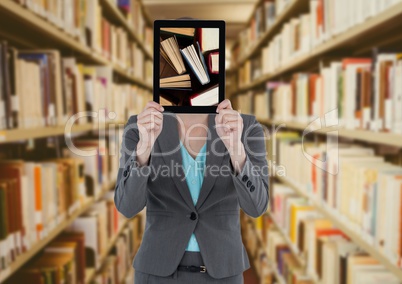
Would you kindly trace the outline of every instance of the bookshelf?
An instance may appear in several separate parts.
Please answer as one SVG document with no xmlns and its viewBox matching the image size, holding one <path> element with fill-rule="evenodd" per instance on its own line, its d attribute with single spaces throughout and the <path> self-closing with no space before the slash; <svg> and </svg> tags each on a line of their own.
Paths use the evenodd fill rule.
<svg viewBox="0 0 402 284">
<path fill-rule="evenodd" d="M 327 218 L 333 222 L 337 227 L 346 233 L 351 240 L 357 244 L 368 253 L 381 262 L 384 266 L 398 277 L 402 282 L 402 270 L 392 263 L 387 257 L 377 250 L 365 240 L 361 236 L 361 235 L 347 224 L 343 220 L 323 206 L 316 201 L 303 190 L 294 182 L 290 178 L 276 175 L 276 171 L 274 167 L 273 172 L 278 180 L 294 189 L 298 194 L 304 197 L 309 200 L 314 207 L 322 214 Z"/>
<path fill-rule="evenodd" d="M 235 72 L 244 62 L 257 54 L 261 49 L 278 31 L 283 23 L 287 22 L 291 18 L 303 11 L 307 10 L 309 2 L 308 0 L 292 0 L 287 6 L 284 10 L 276 19 L 273 25 L 265 31 L 263 35 L 253 45 L 245 55 L 240 58 L 236 65 L 230 68 L 229 72 Z"/>
<path fill-rule="evenodd" d="M 234 92 L 228 95 L 230 97 L 259 87 L 269 80 L 281 78 L 287 75 L 288 73 L 299 70 L 318 62 L 319 58 L 339 49 L 353 49 L 365 48 L 364 44 L 370 42 L 374 35 L 382 34 L 386 26 L 385 32 L 391 27 L 394 27 L 400 25 L 400 18 L 402 14 L 402 3 L 397 3 L 377 15 L 350 29 L 318 45 L 306 54 L 304 54 L 294 60 L 289 64 L 283 66 L 271 74 L 265 74 L 255 80 L 249 84 L 240 87 Z M 265 42 L 263 37 L 256 45 L 252 52 L 241 61 L 242 62 L 251 57 L 251 55 L 260 52 Z M 241 68 L 238 64 L 234 69 Z M 284 18 L 281 23 L 288 19 Z M 295 0 L 294 2 L 304 2 Z"/>
<path fill-rule="evenodd" d="M 41 138 L 53 136 L 59 136 L 64 135 L 65 127 L 63 126 L 57 126 L 53 127 L 49 127 L 21 129 L 1 130 L 0 133 L 0 143 L 8 143 L 23 140 Z M 114 126 L 123 125 L 127 122 L 109 122 L 104 125 L 93 124 L 89 123 L 83 124 L 77 124 L 73 125 L 71 133 L 75 135 L 83 132 L 94 131 L 105 129 Z"/>
<path fill-rule="evenodd" d="M 265 213 L 268 214 L 273 222 L 275 226 L 282 235 L 287 244 L 291 250 L 293 255 L 295 256 L 300 265 L 304 267 L 306 265 L 305 262 L 305 261 L 301 255 L 298 248 L 293 244 L 289 238 L 289 237 L 283 229 L 277 222 L 274 216 L 269 212 Z"/>
<path fill-rule="evenodd" d="M 51 46 L 71 52 L 81 60 L 91 64 L 108 65 L 112 66 L 114 73 L 126 79 L 131 83 L 138 85 L 152 91 L 152 86 L 146 83 L 142 80 L 134 77 L 120 67 L 106 59 L 63 30 L 54 25 L 28 9 L 11 0 L 0 1 L 0 14 L 3 19 L 0 22 L 6 22 L 15 24 L 15 28 L 10 32 L 14 35 L 6 34 L 5 37 L 13 39 L 15 41 L 34 48 L 40 46 L 40 42 L 31 43 L 31 39 L 28 43 L 25 43 L 24 34 L 28 32 L 37 35 L 38 38 L 44 38 L 46 41 L 45 45 L 50 45 L 47 41 L 51 41 Z M 104 0 L 100 2 L 106 7 L 105 12 L 119 19 L 120 24 L 130 31 L 129 33 L 134 40 L 143 51 L 147 58 L 152 59 L 152 55 L 150 53 L 129 26 L 120 11 L 108 0 Z M 0 31 L 0 37 L 4 31 Z"/>
<path fill-rule="evenodd" d="M 402 1 L 395 1 L 386 8 L 381 8 L 377 14 L 368 16 L 362 21 L 356 23 L 343 31 L 329 36 L 323 36 L 317 44 L 312 43 L 308 51 L 300 47 L 290 60 L 271 65 L 269 74 L 264 71 L 263 53 L 267 51 L 268 44 L 274 42 L 277 36 L 285 30 L 285 25 L 297 18 L 302 26 L 302 16 L 309 12 L 309 6 L 313 1 L 291 0 L 281 13 L 276 15 L 274 22 L 249 46 L 240 52 L 242 36 L 233 45 L 234 62 L 227 75 L 230 81 L 228 97 L 234 101 L 234 108 L 239 108 L 255 115 L 261 124 L 267 127 L 271 135 L 275 135 L 275 131 L 279 129 L 300 132 L 313 130 L 306 135 L 316 142 L 321 141 L 326 137 L 337 136 L 342 141 L 348 142 L 352 140 L 370 147 L 381 153 L 382 149 L 391 149 L 395 156 L 389 158 L 392 164 L 401 165 L 402 136 L 399 132 L 385 131 L 365 130 L 357 128 L 353 129 L 339 125 L 326 127 L 324 121 L 293 118 L 292 115 L 297 116 L 300 100 L 295 104 L 289 119 L 283 118 L 273 119 L 272 109 L 277 106 L 274 101 L 276 97 L 283 94 L 279 92 L 274 94 L 267 91 L 269 81 L 271 86 L 283 84 L 290 88 L 297 88 L 297 79 L 293 81 L 293 74 L 317 74 L 323 76 L 323 69 L 329 68 L 327 62 L 339 61 L 345 58 L 374 57 L 372 47 L 379 47 L 379 54 L 396 53 L 402 52 L 398 44 L 402 38 L 398 32 L 402 27 Z M 384 266 L 390 272 L 402 282 L 402 269 L 384 253 L 371 244 L 359 230 L 352 226 L 349 220 L 327 207 L 325 202 L 318 201 L 315 197 L 308 194 L 296 183 L 289 177 L 279 176 L 273 168 L 272 178 L 294 190 L 298 196 L 302 197 L 321 214 L 349 237 L 351 241 Z M 275 216 L 267 212 L 266 214 L 280 233 L 298 262 L 303 266 L 303 259 L 285 231 L 276 223 Z M 269 108 L 268 116 L 264 113 L 260 117 L 270 117 L 270 119 L 261 119 L 255 111 L 262 107 L 255 108 L 253 103 L 255 95 L 260 95 L 265 92 L 269 93 L 265 98 L 270 102 L 264 100 Z M 272 267 L 272 273 L 276 276 L 278 283 L 285 283 L 284 279 L 279 275 L 276 267 Z M 261 69 L 259 73 L 254 71 L 254 65 Z M 257 1 L 256 6 L 261 5 L 265 1 Z M 329 96 L 324 89 L 323 96 Z M 290 98 L 296 99 L 298 95 L 297 91 L 295 96 Z M 286 39 L 280 38 L 282 44 Z M 245 105 L 250 101 L 250 107 Z M 319 280 L 313 279 L 315 284 Z M 307 104 L 312 102 L 307 99 Z M 254 28 L 250 22 L 250 28 Z M 343 102 L 337 101 L 338 105 Z M 256 233 L 256 237 L 261 237 Z"/>
<path fill-rule="evenodd" d="M 104 253 L 100 256 L 100 263 L 103 264 L 108 255 L 114 246 L 118 238 L 121 234 L 129 222 L 129 221 L 130 220 L 126 219 L 119 229 L 119 230 L 112 238 L 108 244 L 107 248 Z M 92 268 L 87 268 L 85 278 L 86 278 L 85 282 L 86 284 L 90 284 L 96 274 L 96 269 Z"/>
<path fill-rule="evenodd" d="M 365 130 L 354 130 L 342 128 L 338 128 L 334 127 L 328 128 L 323 127 L 323 129 L 316 130 L 311 134 L 319 134 L 338 135 L 339 137 L 356 140 L 364 142 L 379 144 L 397 147 L 399 148 L 402 147 L 402 135 L 392 133 L 376 132 Z M 298 122 L 294 122 L 267 120 L 260 120 L 260 123 L 271 126 L 280 126 L 285 128 L 298 130 L 302 131 L 307 130 L 310 125 Z"/>
<path fill-rule="evenodd" d="M 261 234 L 258 233 L 255 227 L 255 223 L 250 217 L 246 217 L 248 222 L 251 224 L 252 224 L 251 227 L 253 231 L 253 234 L 252 234 L 256 239 L 257 245 L 260 247 L 264 248 L 264 251 L 265 255 L 269 255 L 264 245 Z M 282 284 L 286 284 L 286 282 L 284 278 L 279 272 L 277 268 L 274 264 L 270 263 L 270 270 L 273 274 L 274 275 L 277 282 L 277 283 Z M 260 278 L 264 276 L 262 275 L 260 275 Z M 254 260 L 257 261 L 259 260 Z"/>
<path fill-rule="evenodd" d="M 112 0 L 101 0 L 100 2 L 103 8 L 104 8 L 104 12 L 112 19 L 120 25 L 124 27 L 130 35 L 133 40 L 138 44 L 139 44 L 145 55 L 150 59 L 152 59 L 151 51 L 146 48 L 143 44 L 139 37 L 135 32 L 129 25 L 127 21 L 124 17 L 120 10 L 118 9 L 116 5 L 112 3 Z M 149 25 L 150 23 L 149 19 L 148 18 L 147 21 Z"/>
<path fill-rule="evenodd" d="M 69 226 L 70 226 L 75 219 L 84 213 L 95 203 L 102 197 L 104 193 L 108 192 L 110 189 L 114 187 L 115 183 L 116 182 L 112 182 L 106 186 L 104 186 L 100 195 L 98 198 L 90 197 L 82 207 L 78 209 L 70 216 L 65 220 L 59 224 L 43 239 L 38 242 L 33 246 L 26 252 L 18 256 L 15 261 L 12 262 L 5 270 L 0 272 L 0 284 L 4 281 L 17 271 L 34 256 L 44 248 L 56 237 Z"/>
<path fill-rule="evenodd" d="M 89 45 L 88 41 L 77 35 L 73 35 L 55 21 L 46 13 L 37 13 L 25 6 L 26 1 L 0 0 L 0 25 L 4 28 L 0 28 L 0 40 L 5 40 L 11 48 L 18 50 L 55 50 L 59 52 L 61 59 L 68 57 L 75 59 L 75 63 L 87 67 L 107 67 L 112 70 L 110 79 L 107 86 L 114 89 L 109 94 L 120 95 L 123 87 L 135 88 L 135 92 L 129 89 L 129 94 L 134 94 L 143 97 L 143 92 L 150 93 L 153 88 L 145 73 L 146 61 L 153 61 L 152 48 L 147 40 L 143 39 L 140 32 L 129 22 L 129 18 L 117 7 L 117 1 L 107 0 L 96 1 L 101 9 L 97 24 L 102 20 L 106 20 L 109 24 L 123 33 L 129 47 L 135 49 L 141 59 L 144 76 L 134 70 L 137 65 L 131 59 L 131 64 L 126 61 L 125 52 L 113 57 L 111 52 L 105 54 L 104 50 L 95 49 Z M 14 275 L 37 255 L 80 216 L 85 213 L 116 185 L 114 180 L 101 188 L 98 196 L 92 196 L 87 198 L 84 204 L 49 231 L 45 238 L 35 242 L 27 251 L 19 255 L 4 269 L 0 270 L 0 284 Z M 19 141 L 67 135 L 65 124 L 54 126 L 27 128 L 22 127 L 0 130 L 0 147 L 3 146 L 3 151 L 15 147 L 22 147 Z M 95 134 L 99 131 L 122 127 L 127 121 L 121 121 L 127 115 L 133 112 L 134 104 L 127 104 L 124 114 L 114 120 L 104 122 L 82 123 L 73 123 L 70 134 L 74 137 L 91 133 Z M 99 258 L 103 264 L 108 255 L 116 244 L 119 237 L 128 226 L 130 220 L 125 220 L 115 236 L 108 242 L 106 251 Z M 144 17 L 144 28 L 153 26 L 140 0 L 136 0 Z M 86 283 L 91 283 L 97 273 L 96 269 L 88 268 L 86 272 Z M 104 103 L 110 109 L 120 106 L 111 100 Z M 31 151 L 40 154 L 41 149 L 36 148 L 40 143 L 34 143 L 35 147 Z M 121 40 L 108 38 L 113 31 L 109 31 L 107 40 Z M 135 56 L 128 53 L 126 58 Z M 86 19 L 80 19 L 81 23 L 85 23 Z M 115 46 L 117 51 L 117 42 Z"/>
</svg>

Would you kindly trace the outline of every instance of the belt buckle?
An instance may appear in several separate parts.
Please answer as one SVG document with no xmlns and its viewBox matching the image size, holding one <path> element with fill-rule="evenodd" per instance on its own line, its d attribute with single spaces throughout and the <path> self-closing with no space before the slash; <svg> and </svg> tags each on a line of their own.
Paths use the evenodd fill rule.
<svg viewBox="0 0 402 284">
<path fill-rule="evenodd" d="M 202 273 L 206 273 L 206 267 L 204 266 L 200 266 L 201 270 L 199 271 Z"/>
</svg>

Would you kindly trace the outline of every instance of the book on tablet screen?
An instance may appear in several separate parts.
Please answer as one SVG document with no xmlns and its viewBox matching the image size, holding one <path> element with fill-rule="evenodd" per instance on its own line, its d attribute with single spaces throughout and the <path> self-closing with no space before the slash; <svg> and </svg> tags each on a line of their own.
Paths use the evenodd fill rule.
<svg viewBox="0 0 402 284">
<path fill-rule="evenodd" d="M 154 23 L 155 54 L 154 59 L 154 100 L 163 106 L 167 106 L 166 110 L 177 112 L 214 112 L 217 106 L 224 98 L 224 85 L 225 25 L 223 21 L 181 20 L 161 20 Z"/>
</svg>

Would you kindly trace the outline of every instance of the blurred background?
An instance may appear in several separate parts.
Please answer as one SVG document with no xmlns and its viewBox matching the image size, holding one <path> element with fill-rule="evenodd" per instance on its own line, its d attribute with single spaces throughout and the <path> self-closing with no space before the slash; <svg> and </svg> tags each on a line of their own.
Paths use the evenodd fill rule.
<svg viewBox="0 0 402 284">
<path fill-rule="evenodd" d="M 253 266 L 244 273 L 245 283 L 338 284 L 401 283 L 402 275 L 402 1 L 396 0 L 143 0 L 0 0 L 0 283 L 82 283 L 134 283 L 132 260 L 140 244 L 145 223 L 144 211 L 129 221 L 116 211 L 113 200 L 123 128 L 129 117 L 140 112 L 148 100 L 152 100 L 153 20 L 185 17 L 225 20 L 227 25 L 226 60 L 226 96 L 239 112 L 254 114 L 264 127 L 270 176 L 271 206 L 263 216 L 254 220 L 241 212 L 243 240 Z"/>
</svg>

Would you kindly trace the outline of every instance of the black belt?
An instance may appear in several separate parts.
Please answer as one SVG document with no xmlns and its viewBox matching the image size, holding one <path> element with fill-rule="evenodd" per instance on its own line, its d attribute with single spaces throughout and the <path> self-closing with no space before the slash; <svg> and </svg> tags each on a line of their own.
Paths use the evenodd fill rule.
<svg viewBox="0 0 402 284">
<path fill-rule="evenodd" d="M 178 266 L 177 270 L 191 272 L 195 272 L 206 273 L 206 267 L 204 266 Z"/>
</svg>

